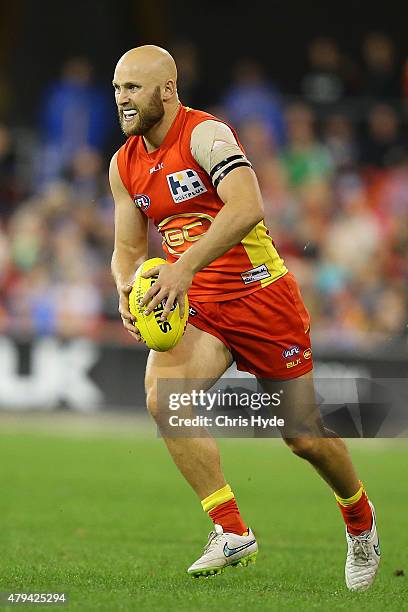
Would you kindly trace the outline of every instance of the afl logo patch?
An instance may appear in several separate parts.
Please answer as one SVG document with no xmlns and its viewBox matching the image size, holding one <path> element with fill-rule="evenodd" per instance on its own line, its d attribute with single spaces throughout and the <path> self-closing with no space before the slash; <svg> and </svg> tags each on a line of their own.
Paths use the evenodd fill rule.
<svg viewBox="0 0 408 612">
<path fill-rule="evenodd" d="M 142 210 L 142 211 L 146 211 L 149 207 L 151 202 L 149 196 L 148 196 L 144 194 L 137 194 L 133 196 L 133 198 L 134 202 L 138 208 Z"/>
<path fill-rule="evenodd" d="M 311 349 L 307 349 L 303 351 L 303 357 L 308 360 L 309 359 L 311 358 L 312 354 L 312 353 Z"/>
<path fill-rule="evenodd" d="M 283 358 L 287 359 L 299 354 L 300 353 L 300 349 L 299 346 L 293 346 L 289 348 L 284 350 L 282 354 Z"/>
</svg>

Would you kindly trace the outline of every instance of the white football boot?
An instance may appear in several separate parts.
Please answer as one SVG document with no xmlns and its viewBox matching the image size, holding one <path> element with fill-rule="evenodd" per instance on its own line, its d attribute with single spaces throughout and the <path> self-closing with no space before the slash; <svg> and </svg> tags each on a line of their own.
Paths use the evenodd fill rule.
<svg viewBox="0 0 408 612">
<path fill-rule="evenodd" d="M 204 549 L 203 555 L 188 568 L 187 572 L 194 577 L 208 576 L 222 573 L 227 566 L 246 566 L 251 563 L 255 563 L 258 549 L 256 539 L 251 529 L 248 528 L 248 535 L 239 535 L 232 533 L 224 533 L 223 529 L 220 525 L 216 524 L 213 531 L 210 532 L 207 543 Z"/>
<path fill-rule="evenodd" d="M 352 591 L 363 591 L 369 588 L 374 581 L 378 568 L 380 560 L 380 546 L 379 539 L 377 534 L 375 510 L 373 504 L 369 502 L 372 512 L 372 525 L 370 531 L 366 531 L 357 536 L 349 534 L 346 527 L 346 538 L 348 546 L 348 550 L 345 567 L 345 578 L 348 589 Z"/>
</svg>

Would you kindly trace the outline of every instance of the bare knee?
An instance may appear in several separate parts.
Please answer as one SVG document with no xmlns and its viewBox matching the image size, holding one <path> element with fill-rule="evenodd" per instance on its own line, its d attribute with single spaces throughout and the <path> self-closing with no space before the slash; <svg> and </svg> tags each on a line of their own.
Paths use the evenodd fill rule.
<svg viewBox="0 0 408 612">
<path fill-rule="evenodd" d="M 309 437 L 302 436 L 295 438 L 284 438 L 284 440 L 287 445 L 294 454 L 306 460 L 310 461 L 316 458 L 320 455 L 322 448 L 322 443 L 323 443 L 321 438 Z"/>
<path fill-rule="evenodd" d="M 157 389 L 154 387 L 147 387 L 146 392 L 146 406 L 148 411 L 155 421 L 159 421 L 160 411 L 157 396 Z"/>
<path fill-rule="evenodd" d="M 157 384 L 152 385 L 146 385 L 146 406 L 148 411 L 160 429 L 167 428 L 168 430 L 169 422 L 169 417 L 171 413 L 169 411 L 169 404 L 163 401 L 164 399 L 162 396 L 160 402 L 159 399 L 162 394 L 157 392 Z"/>
</svg>

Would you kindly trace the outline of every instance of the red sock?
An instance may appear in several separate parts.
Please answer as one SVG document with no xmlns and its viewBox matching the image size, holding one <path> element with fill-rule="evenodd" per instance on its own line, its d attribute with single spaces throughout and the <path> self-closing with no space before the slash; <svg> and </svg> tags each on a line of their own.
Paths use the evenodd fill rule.
<svg viewBox="0 0 408 612">
<path fill-rule="evenodd" d="M 217 506 L 210 511 L 208 513 L 214 523 L 222 526 L 224 532 L 233 533 L 239 535 L 243 535 L 247 530 L 247 529 L 240 515 L 238 507 L 234 498 Z"/>
<path fill-rule="evenodd" d="M 368 498 L 364 490 L 359 500 L 353 504 L 345 506 L 340 503 L 338 505 L 345 521 L 348 531 L 352 535 L 360 535 L 362 532 L 370 530 L 372 525 L 372 512 L 368 502 Z"/>
</svg>

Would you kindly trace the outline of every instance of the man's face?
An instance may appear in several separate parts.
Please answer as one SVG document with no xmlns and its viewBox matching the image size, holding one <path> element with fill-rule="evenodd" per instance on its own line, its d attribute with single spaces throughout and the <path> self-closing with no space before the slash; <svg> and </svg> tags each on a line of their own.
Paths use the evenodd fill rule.
<svg viewBox="0 0 408 612">
<path fill-rule="evenodd" d="M 145 135 L 157 123 L 161 120 L 164 114 L 164 107 L 159 86 L 148 82 L 150 80 L 144 75 L 137 74 L 136 70 L 118 68 L 115 72 L 113 84 L 115 91 L 115 98 L 118 109 L 119 121 L 123 132 L 126 136 L 139 135 Z"/>
</svg>

